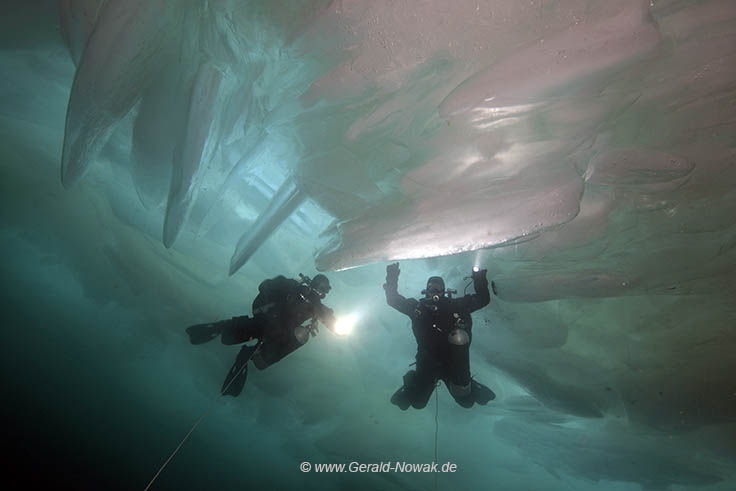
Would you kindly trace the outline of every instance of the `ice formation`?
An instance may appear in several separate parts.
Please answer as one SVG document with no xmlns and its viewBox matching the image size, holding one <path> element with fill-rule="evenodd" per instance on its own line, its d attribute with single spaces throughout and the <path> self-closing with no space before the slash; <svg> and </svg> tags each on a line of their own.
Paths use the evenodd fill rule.
<svg viewBox="0 0 736 491">
<path fill-rule="evenodd" d="M 249 380 L 247 402 L 223 407 L 191 450 L 272 478 L 263 488 L 344 489 L 422 489 L 432 486 L 427 476 L 316 476 L 296 473 L 296 465 L 306 454 L 329 460 L 431 459 L 432 413 L 400 413 L 388 403 L 416 348 L 406 327 L 385 305 L 380 287 L 388 261 L 402 261 L 401 292 L 416 297 L 430 273 L 461 290 L 472 265 L 487 268 L 498 289 L 490 305 L 475 317 L 471 367 L 500 397 L 491 405 L 468 413 L 440 402 L 443 453 L 457 459 L 463 472 L 440 478 L 446 489 L 527 489 L 582 489 L 594 482 L 615 489 L 734 489 L 736 452 L 736 335 L 736 3 L 732 0 L 73 0 L 26 2 L 13 0 L 0 30 L 2 161 L 0 183 L 4 289 L 3 325 L 16 326 L 4 361 L 28 364 L 28 383 L 12 385 L 17 392 L 51 377 L 45 391 L 64 401 L 77 391 L 80 412 L 57 411 L 78 430 L 58 433 L 84 435 L 102 412 L 88 397 L 88 388 L 120 379 L 120 386 L 99 393 L 123 408 L 116 418 L 127 429 L 154 413 L 158 445 L 119 476 L 131 476 L 123 488 L 139 487 L 199 409 L 234 353 L 193 351 L 181 336 L 184 325 L 248 313 L 249 296 L 265 276 L 324 270 L 334 283 L 329 305 L 355 309 L 358 320 L 351 335 L 338 341 L 325 334 L 278 368 Z M 96 425 L 110 455 L 136 455 L 141 441 L 103 422 Z M 185 457 L 167 479 L 199 489 L 212 485 Z M 222 489 L 243 489 L 243 474 L 221 475 Z M 54 358 L 58 373 L 38 361 Z M 111 370 L 98 378 L 88 365 Z M 65 373 L 88 384 L 69 385 Z"/>
</svg>

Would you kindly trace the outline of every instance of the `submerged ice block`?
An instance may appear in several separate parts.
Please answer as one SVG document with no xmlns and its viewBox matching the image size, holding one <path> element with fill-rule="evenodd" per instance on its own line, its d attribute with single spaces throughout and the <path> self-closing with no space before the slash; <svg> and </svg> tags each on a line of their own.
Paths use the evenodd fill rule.
<svg viewBox="0 0 736 491">
<path fill-rule="evenodd" d="M 573 25 L 563 32 L 546 39 L 540 39 L 528 46 L 517 50 L 466 80 L 452 91 L 440 106 L 440 115 L 449 121 L 482 127 L 492 120 L 513 112 L 528 112 L 551 99 L 571 97 L 580 93 L 596 92 L 606 85 L 607 79 L 615 75 L 614 70 L 624 64 L 639 60 L 652 52 L 659 42 L 659 34 L 648 11 L 648 2 L 631 3 L 616 16 L 597 23 L 582 23 Z"/>
</svg>

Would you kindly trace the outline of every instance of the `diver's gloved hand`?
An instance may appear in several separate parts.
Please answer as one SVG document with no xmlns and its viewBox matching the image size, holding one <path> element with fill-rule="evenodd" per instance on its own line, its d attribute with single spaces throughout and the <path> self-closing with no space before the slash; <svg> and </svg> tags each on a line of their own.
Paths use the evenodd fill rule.
<svg viewBox="0 0 736 491">
<path fill-rule="evenodd" d="M 312 319 L 309 326 L 309 331 L 312 337 L 316 337 L 316 336 L 319 332 L 319 327 L 317 319 Z"/>
<path fill-rule="evenodd" d="M 384 289 L 390 287 L 394 289 L 397 287 L 399 274 L 400 274 L 399 263 L 398 262 L 390 264 L 386 267 L 386 284 L 384 284 Z"/>
<path fill-rule="evenodd" d="M 400 273 L 399 263 L 398 262 L 390 264 L 386 267 L 387 277 L 387 281 L 392 280 L 392 279 L 397 281 Z"/>
<path fill-rule="evenodd" d="M 475 280 L 482 279 L 486 279 L 487 269 L 481 269 L 477 271 L 473 270 L 471 274 L 472 279 Z"/>
</svg>

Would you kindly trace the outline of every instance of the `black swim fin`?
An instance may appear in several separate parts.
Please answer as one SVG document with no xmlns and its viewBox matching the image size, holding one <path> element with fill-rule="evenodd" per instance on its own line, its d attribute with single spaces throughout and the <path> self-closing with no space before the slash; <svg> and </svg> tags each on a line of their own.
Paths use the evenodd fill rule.
<svg viewBox="0 0 736 491">
<path fill-rule="evenodd" d="M 212 340 L 222 333 L 226 321 L 219 321 L 219 322 L 199 324 L 190 326 L 185 329 L 190 339 L 190 343 L 196 345 L 205 343 Z"/>
<path fill-rule="evenodd" d="M 241 393 L 244 387 L 247 378 L 248 364 L 253 354 L 259 345 L 257 344 L 252 346 L 243 346 L 238 354 L 234 363 L 227 375 L 221 390 L 221 395 L 229 395 L 235 397 Z"/>
<path fill-rule="evenodd" d="M 477 404 L 481 405 L 485 405 L 496 397 L 495 393 L 491 389 L 480 383 L 474 380 L 471 380 L 471 393 L 474 400 Z"/>
</svg>

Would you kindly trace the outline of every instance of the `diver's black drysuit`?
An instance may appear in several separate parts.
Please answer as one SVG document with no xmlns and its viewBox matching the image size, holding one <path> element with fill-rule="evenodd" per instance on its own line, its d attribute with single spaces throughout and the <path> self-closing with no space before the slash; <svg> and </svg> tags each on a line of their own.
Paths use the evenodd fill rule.
<svg viewBox="0 0 736 491">
<path fill-rule="evenodd" d="M 321 295 L 307 284 L 280 275 L 274 278 L 263 281 L 259 286 L 259 293 L 254 300 L 252 306 L 253 316 L 238 316 L 231 319 L 209 324 L 201 324 L 187 328 L 192 344 L 200 344 L 213 339 L 220 334 L 222 343 L 228 345 L 241 344 L 255 339 L 259 342 L 254 345 L 243 345 L 223 385 L 222 394 L 237 396 L 242 390 L 247 374 L 247 364 L 250 359 L 260 371 L 277 362 L 306 343 L 311 335 L 316 336 L 318 321 L 322 322 L 327 328 L 334 331 L 335 319 L 333 310 L 321 303 Z M 309 324 L 301 325 L 309 320 Z"/>
<path fill-rule="evenodd" d="M 445 296 L 444 291 L 440 294 L 430 295 L 420 300 L 404 297 L 398 293 L 398 264 L 388 266 L 384 288 L 388 305 L 411 318 L 413 333 L 417 343 L 416 369 L 408 371 L 404 376 L 404 385 L 391 397 L 391 402 L 405 410 L 410 405 L 417 409 L 425 407 L 439 379 L 443 380 L 452 396 L 460 406 L 470 408 L 474 403 L 485 404 L 496 396 L 490 389 L 472 379 L 470 374 L 469 349 L 472 339 L 472 322 L 471 313 L 488 305 L 491 300 L 485 270 L 472 274 L 475 292 L 456 299 Z"/>
</svg>

